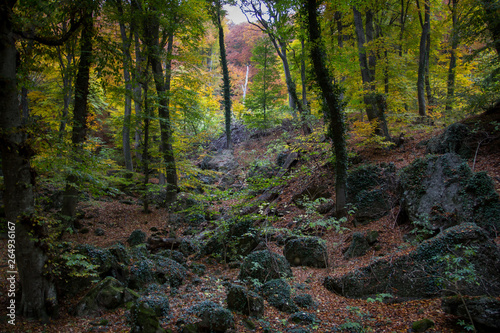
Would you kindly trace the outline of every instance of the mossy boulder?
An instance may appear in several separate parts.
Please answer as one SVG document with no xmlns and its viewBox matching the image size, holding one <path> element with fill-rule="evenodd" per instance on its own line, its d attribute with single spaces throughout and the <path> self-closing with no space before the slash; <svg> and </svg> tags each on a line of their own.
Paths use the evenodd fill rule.
<svg viewBox="0 0 500 333">
<path fill-rule="evenodd" d="M 287 321 L 292 322 L 296 324 L 307 325 L 313 324 L 317 322 L 319 322 L 318 321 L 317 317 L 313 314 L 305 312 L 296 312 L 291 315 Z"/>
<path fill-rule="evenodd" d="M 467 144 L 467 138 L 471 136 L 471 132 L 468 126 L 460 123 L 454 123 L 447 127 L 442 134 L 432 138 L 425 143 L 427 153 L 434 154 L 456 153 L 464 158 L 468 158 L 471 154 L 472 150 Z"/>
<path fill-rule="evenodd" d="M 293 300 L 295 304 L 302 308 L 309 309 L 313 307 L 314 307 L 315 303 L 312 296 L 308 294 L 300 294 L 293 297 Z"/>
<path fill-rule="evenodd" d="M 256 279 L 262 283 L 273 279 L 291 277 L 293 274 L 289 263 L 284 256 L 275 253 L 268 250 L 262 250 L 260 251 L 256 251 L 248 255 L 244 260 L 240 270 L 239 279 L 242 280 Z"/>
<path fill-rule="evenodd" d="M 156 266 L 154 261 L 150 259 L 143 259 L 133 264 L 130 269 L 130 276 L 128 284 L 129 287 L 135 290 L 141 290 L 145 288 L 152 283 L 157 283 L 156 274 Z"/>
<path fill-rule="evenodd" d="M 142 296 L 136 300 L 136 303 L 144 302 L 148 304 L 149 308 L 153 309 L 154 312 L 157 317 L 164 317 L 168 316 L 170 309 L 169 302 L 168 298 L 161 294 L 157 293 L 150 293 L 147 295 Z"/>
<path fill-rule="evenodd" d="M 285 243 L 284 252 L 285 257 L 291 266 L 305 266 L 321 268 L 327 267 L 328 263 L 328 257 L 326 243 L 325 241 L 318 237 L 299 237 L 301 238 L 290 239 Z"/>
<path fill-rule="evenodd" d="M 160 283 L 164 283 L 168 282 L 171 287 L 175 288 L 179 287 L 182 283 L 186 276 L 187 272 L 186 268 L 174 260 L 156 255 L 153 255 L 152 258 L 155 264 L 155 277 Z"/>
<path fill-rule="evenodd" d="M 264 312 L 264 302 L 263 298 L 256 293 L 252 291 L 248 290 L 244 287 L 239 285 L 230 284 L 227 289 L 227 299 L 226 299 L 229 310 L 236 311 L 240 312 L 244 314 L 256 317 L 261 317 Z"/>
<path fill-rule="evenodd" d="M 415 160 L 412 164 L 400 171 L 400 185 L 399 192 L 401 197 L 400 204 L 401 209 L 397 219 L 399 224 L 410 222 L 438 232 L 440 230 L 465 222 L 473 222 L 482 227 L 492 235 L 500 228 L 500 201 L 490 177 L 485 172 L 473 173 L 466 162 L 457 155 L 452 153 L 442 155 L 432 156 Z"/>
<path fill-rule="evenodd" d="M 206 255 L 213 254 L 228 261 L 247 255 L 256 248 L 260 241 L 259 233 L 254 227 L 254 220 L 247 217 L 240 220 L 238 219 L 231 219 L 221 222 L 221 226 L 215 230 L 203 247 L 202 254 Z"/>
<path fill-rule="evenodd" d="M 445 312 L 459 317 L 463 319 L 467 322 L 469 321 L 469 313 L 478 332 L 496 332 L 500 331 L 500 300 L 490 297 L 483 296 L 481 297 L 465 297 L 463 299 L 459 296 L 443 298 L 442 303 L 442 308 Z"/>
<path fill-rule="evenodd" d="M 412 328 L 413 332 L 424 332 L 431 328 L 435 326 L 435 323 L 431 319 L 425 318 L 424 319 L 416 321 L 412 323 Z"/>
<path fill-rule="evenodd" d="M 118 280 L 112 277 L 108 277 L 95 285 L 84 297 L 77 305 L 74 310 L 74 315 L 79 316 L 97 315 L 102 311 L 115 309 L 139 297 L 139 295 L 133 291 L 127 288 Z"/>
<path fill-rule="evenodd" d="M 179 327 L 179 331 L 184 333 L 207 332 L 222 333 L 227 331 L 234 326 L 235 322 L 232 313 L 230 311 L 211 301 L 205 301 L 196 305 L 195 305 L 188 309 L 185 317 L 177 322 L 177 326 Z"/>
<path fill-rule="evenodd" d="M 127 242 L 130 246 L 134 246 L 145 243 L 147 238 L 147 237 L 146 233 L 139 229 L 135 230 L 130 234 L 130 235 L 127 240 Z"/>
<path fill-rule="evenodd" d="M 343 256 L 347 259 L 358 257 L 365 255 L 371 247 L 376 241 L 376 237 L 374 233 L 370 233 L 354 232 L 352 235 L 352 239 L 349 247 Z"/>
<path fill-rule="evenodd" d="M 327 289 L 344 296 L 351 297 L 368 297 L 383 293 L 389 293 L 397 297 L 418 298 L 434 297 L 445 294 L 450 289 L 465 295 L 480 295 L 485 294 L 500 295 L 500 252 L 496 244 L 491 240 L 483 229 L 474 224 L 463 224 L 445 230 L 435 237 L 425 241 L 409 254 L 377 259 L 370 264 L 355 270 L 343 276 L 334 278 L 328 277 L 324 280 L 324 285 Z M 475 275 L 472 280 L 467 276 L 461 279 L 457 290 L 449 279 L 450 273 L 453 269 L 454 258 L 459 258 L 463 266 L 473 267 L 469 273 Z M 478 285 L 474 281 L 489 281 Z"/>
<path fill-rule="evenodd" d="M 75 247 L 76 252 L 84 255 L 89 259 L 91 263 L 98 266 L 97 273 L 101 279 L 110 276 L 117 278 L 124 283 L 127 279 L 129 274 L 127 264 L 128 266 L 128 256 L 119 250 L 116 250 L 117 247 L 105 248 L 101 248 L 89 244 L 79 245 Z"/>
<path fill-rule="evenodd" d="M 347 178 L 347 200 L 349 204 L 356 207 L 355 218 L 355 223 L 364 224 L 380 218 L 388 213 L 393 206 L 396 200 L 392 194 L 396 186 L 396 170 L 394 164 L 386 164 L 376 165 L 368 164 L 356 168 L 350 171 Z"/>
<path fill-rule="evenodd" d="M 179 251 L 175 250 L 167 249 L 165 249 L 158 252 L 157 253 L 158 256 L 164 257 L 170 259 L 171 259 L 182 265 L 185 265 L 186 263 L 186 259 L 183 253 Z"/>
<path fill-rule="evenodd" d="M 291 297 L 291 289 L 287 282 L 282 279 L 275 279 L 267 282 L 262 285 L 259 289 L 262 294 L 269 304 L 283 312 L 293 313 L 298 311 L 298 307 L 293 301 Z"/>
<path fill-rule="evenodd" d="M 161 328 L 159 319 L 154 307 L 145 299 L 141 299 L 135 302 L 130 311 L 131 333 L 163 333 L 166 331 Z"/>
</svg>

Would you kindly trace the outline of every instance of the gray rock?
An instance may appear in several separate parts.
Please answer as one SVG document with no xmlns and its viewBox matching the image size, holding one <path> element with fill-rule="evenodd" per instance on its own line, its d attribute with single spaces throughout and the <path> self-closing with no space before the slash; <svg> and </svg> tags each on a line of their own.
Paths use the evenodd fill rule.
<svg viewBox="0 0 500 333">
<path fill-rule="evenodd" d="M 293 266 L 305 266 L 323 268 L 327 267 L 328 263 L 328 258 L 326 242 L 320 238 L 316 237 L 300 237 L 302 238 L 290 239 L 285 243 L 284 254 L 289 263 Z"/>
<path fill-rule="evenodd" d="M 205 157 L 201 163 L 199 167 L 203 170 L 209 170 L 222 171 L 227 172 L 234 169 L 238 167 L 239 165 L 234 157 L 232 150 L 225 149 L 218 153 L 212 157 Z"/>
<path fill-rule="evenodd" d="M 457 292 L 467 295 L 480 295 L 485 294 L 500 295 L 500 252 L 496 244 L 490 239 L 485 231 L 474 224 L 464 224 L 444 230 L 439 235 L 424 242 L 413 251 L 408 254 L 393 258 L 381 258 L 376 260 L 369 265 L 358 269 L 343 276 L 336 278 L 327 277 L 324 281 L 324 285 L 327 289 L 344 296 L 351 297 L 369 297 L 382 293 L 389 293 L 397 297 L 420 298 L 433 297 L 445 294 L 447 290 L 455 290 L 454 284 L 447 279 L 448 262 L 442 260 L 447 254 L 451 258 L 460 258 L 464 266 L 467 262 L 473 266 L 474 282 L 465 278 L 460 281 Z M 463 250 L 463 244 L 468 244 L 472 250 L 473 254 L 465 254 Z M 477 285 L 474 281 L 483 281 L 487 282 Z M 462 247 L 456 249 L 457 245 Z"/>
<path fill-rule="evenodd" d="M 244 314 L 256 317 L 261 317 L 264 313 L 264 302 L 263 298 L 254 292 L 248 290 L 244 287 L 239 285 L 230 284 L 228 288 L 227 299 L 226 299 L 229 310 L 236 311 L 240 312 Z"/>
<path fill-rule="evenodd" d="M 205 301 L 188 309 L 186 317 L 176 323 L 181 332 L 225 332 L 234 327 L 234 319 L 232 313 L 228 310 L 213 302 L 209 301 Z"/>
<path fill-rule="evenodd" d="M 494 188 L 493 182 L 487 174 L 482 172 L 473 173 L 466 162 L 455 154 L 449 153 L 444 155 L 432 156 L 414 161 L 411 165 L 401 170 L 400 177 L 400 211 L 398 219 L 399 224 L 409 222 L 425 225 L 430 229 L 437 231 L 465 222 L 473 222 L 487 230 L 490 234 L 494 234 L 496 230 L 500 230 L 500 202 L 499 197 Z"/>
<path fill-rule="evenodd" d="M 246 257 L 241 267 L 239 278 L 241 280 L 256 279 L 262 283 L 274 279 L 284 277 L 284 278 L 293 276 L 293 274 L 289 263 L 286 258 L 278 254 L 271 252 L 268 250 L 254 251 Z"/>
<path fill-rule="evenodd" d="M 354 232 L 352 235 L 352 239 L 351 243 L 349 247 L 344 255 L 346 259 L 348 259 L 365 255 L 370 248 L 371 247 L 364 233 L 358 232 Z"/>
<path fill-rule="evenodd" d="M 147 238 L 146 233 L 139 229 L 135 230 L 134 230 L 129 237 L 128 236 L 127 242 L 130 246 L 134 246 L 145 243 Z"/>
<path fill-rule="evenodd" d="M 159 320 L 154 305 L 152 306 L 150 302 L 146 299 L 142 298 L 134 303 L 130 311 L 131 316 L 131 333 L 163 333 L 166 331 L 161 328 Z"/>
<path fill-rule="evenodd" d="M 495 298 L 485 296 L 481 297 L 469 298 L 469 297 L 461 299 L 460 295 L 454 297 L 450 297 L 442 299 L 442 308 L 444 312 L 463 318 L 467 323 L 469 320 L 468 312 L 469 313 L 476 327 L 480 331 L 491 332 L 500 330 L 500 301 Z"/>
<path fill-rule="evenodd" d="M 263 295 L 270 305 L 274 306 L 281 311 L 291 313 L 298 311 L 298 307 L 293 301 L 291 297 L 291 288 L 285 280 L 281 279 L 275 279 L 267 282 L 259 288 Z"/>
<path fill-rule="evenodd" d="M 466 158 L 471 154 L 471 150 L 467 144 L 467 139 L 471 133 L 470 129 L 466 125 L 459 123 L 454 123 L 446 128 L 444 132 L 440 135 L 433 138 L 427 141 L 426 146 L 427 153 L 436 154 L 455 153 L 465 158 Z"/>
<path fill-rule="evenodd" d="M 312 314 L 305 312 L 296 312 L 290 316 L 288 320 L 291 322 L 298 324 L 307 325 L 316 323 L 318 321 L 317 317 L 313 314 Z"/>
</svg>

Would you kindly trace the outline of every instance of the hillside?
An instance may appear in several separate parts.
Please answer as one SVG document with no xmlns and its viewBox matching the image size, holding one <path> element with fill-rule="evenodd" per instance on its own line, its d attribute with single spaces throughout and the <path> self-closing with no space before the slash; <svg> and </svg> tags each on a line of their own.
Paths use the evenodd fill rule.
<svg viewBox="0 0 500 333">
<path fill-rule="evenodd" d="M 298 129 L 284 125 L 268 130 L 255 130 L 242 135 L 243 142 L 236 143 L 232 155 L 237 163 L 225 169 L 226 163 L 216 172 L 205 166 L 205 177 L 212 178 L 207 185 L 180 196 L 194 198 L 188 206 L 169 213 L 167 209 L 153 205 L 151 214 L 141 213 L 141 198 L 132 192 L 123 191 L 119 196 L 95 198 L 79 203 L 80 216 L 78 229 L 74 234 L 65 233 L 62 240 L 76 244 L 87 244 L 101 248 L 108 247 L 120 242 L 128 248 L 127 240 L 134 230 L 142 230 L 148 237 L 155 236 L 159 243 L 149 243 L 152 252 L 155 245 L 162 247 L 161 239 L 196 239 L 204 244 L 232 226 L 227 221 L 234 217 L 253 216 L 254 227 L 261 233 L 257 250 L 268 250 L 283 255 L 285 240 L 303 235 L 317 236 L 326 241 L 328 259 L 326 269 L 302 266 L 292 267 L 293 277 L 287 280 L 293 296 L 307 294 L 312 296 L 313 304 L 299 309 L 316 317 L 312 322 L 293 323 L 290 312 L 280 311 L 266 300 L 263 317 L 253 318 L 233 311 L 235 325 L 231 332 L 398 332 L 409 331 L 415 321 L 428 318 L 436 325 L 429 331 L 444 332 L 459 332 L 463 330 L 456 316 L 444 312 L 441 306 L 441 297 L 414 299 L 383 293 L 367 298 L 348 298 L 327 290 L 324 285 L 325 277 L 337 278 L 356 271 L 380 258 L 396 260 L 416 249 L 420 242 L 412 236 L 420 235 L 415 224 L 398 222 L 401 214 L 400 198 L 393 200 L 387 212 L 370 222 L 355 220 L 357 206 L 344 223 L 333 218 L 331 208 L 334 201 L 334 171 L 331 164 L 330 144 L 324 137 L 321 124 L 317 124 L 313 135 L 304 138 Z M 226 251 L 222 256 L 214 251 L 210 254 L 196 252 L 186 257 L 187 275 L 179 286 L 164 284 L 155 293 L 168 297 L 169 311 L 167 316 L 161 318 L 161 326 L 168 331 L 176 332 L 189 307 L 206 300 L 218 303 L 225 307 L 228 283 L 244 284 L 239 277 L 242 256 L 225 261 Z M 70 315 L 89 289 L 84 289 L 73 297 L 66 297 L 61 300 L 60 317 L 44 325 L 18 318 L 14 329 L 5 330 L 5 316 L 0 323 L 0 332 L 129 332 L 128 310 L 122 307 L 115 310 L 100 311 L 98 315 L 78 317 Z M 389 166 L 398 172 L 416 160 L 427 156 L 426 147 L 421 143 L 443 133 L 444 129 L 433 129 L 427 125 L 405 130 L 404 139 L 399 146 L 388 149 L 374 146 L 357 146 L 362 142 L 360 138 L 349 137 L 350 171 L 369 164 Z M 484 171 L 493 179 L 496 192 L 500 191 L 500 133 L 495 126 L 500 120 L 497 112 L 467 119 L 462 123 L 473 124 L 477 129 L 466 144 L 474 148 L 466 163 L 477 172 Z M 375 230 L 378 236 L 375 245 L 369 247 L 365 254 L 348 258 L 345 254 L 356 236 Z M 4 267 L 0 276 L 0 306 L 5 309 L 7 284 Z M 290 152 L 297 152 L 288 168 L 275 166 L 279 153 L 290 156 Z M 217 152 L 208 150 L 195 159 L 201 167 Z M 6 262 L 7 244 L 6 239 L 1 239 L 2 262 Z M 192 267 L 206 267 L 203 274 Z M 493 235 L 496 245 L 500 245 L 500 237 Z M 170 248 L 178 247 L 175 242 L 170 242 Z M 199 235 L 211 229 L 213 234 Z M 229 244 L 230 239 L 222 239 L 222 243 Z"/>
</svg>

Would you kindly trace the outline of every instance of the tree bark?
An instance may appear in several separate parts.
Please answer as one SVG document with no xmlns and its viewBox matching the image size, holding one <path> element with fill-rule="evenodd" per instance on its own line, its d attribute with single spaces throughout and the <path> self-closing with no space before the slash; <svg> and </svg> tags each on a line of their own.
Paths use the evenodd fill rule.
<svg viewBox="0 0 500 333">
<path fill-rule="evenodd" d="M 170 99 L 171 63 L 171 59 L 173 43 L 173 31 L 169 32 L 167 48 L 167 60 L 166 73 L 165 78 L 162 66 L 160 54 L 159 35 L 159 19 L 155 14 L 150 15 L 145 15 L 144 30 L 145 35 L 144 38 L 146 42 L 148 50 L 148 60 L 151 65 L 158 101 L 158 109 L 160 128 L 161 144 L 163 148 L 163 155 L 166 171 L 166 189 L 167 191 L 166 204 L 173 202 L 176 197 L 178 189 L 178 183 L 175 159 L 172 143 L 172 129 L 169 109 Z"/>
<path fill-rule="evenodd" d="M 116 1 L 120 17 L 119 24 L 122 41 L 123 70 L 123 74 L 125 83 L 124 119 L 123 118 L 122 138 L 122 142 L 125 165 L 126 169 L 133 172 L 133 165 L 131 152 L 130 135 L 132 104 L 132 85 L 130 71 L 132 60 L 130 49 L 133 32 L 131 28 L 128 37 L 124 20 L 124 14 L 121 0 Z"/>
<path fill-rule="evenodd" d="M 455 80 L 456 56 L 456 52 L 458 45 L 458 23 L 457 6 L 458 0 L 452 0 L 450 1 L 452 16 L 452 25 L 451 40 L 450 59 L 448 71 L 447 90 L 447 96 L 445 109 L 446 113 L 452 112 L 454 102 Z"/>
<path fill-rule="evenodd" d="M 430 32 L 430 0 L 425 0 L 424 9 L 424 20 L 422 21 L 421 15 L 419 12 L 419 16 L 422 28 L 419 51 L 419 59 L 417 85 L 417 91 L 418 109 L 420 117 L 423 118 L 427 116 L 427 108 L 425 94 L 425 76 L 426 72 L 427 48 L 427 36 Z M 419 9 L 420 7 L 419 0 L 417 0 L 417 5 Z"/>
<path fill-rule="evenodd" d="M 224 32 L 222 24 L 221 15 L 222 6 L 220 2 L 221 1 L 217 1 L 216 17 L 218 32 L 219 42 L 220 56 L 220 60 L 222 69 L 223 79 L 223 90 L 224 112 L 225 116 L 226 144 L 226 148 L 229 149 L 232 147 L 231 134 L 231 91 L 229 74 L 224 38 Z"/>
<path fill-rule="evenodd" d="M 1 61 L 0 72 L 0 147 L 2 159 L 2 168 L 4 176 L 4 197 L 5 211 L 8 221 L 15 223 L 15 258 L 22 291 L 20 304 L 16 306 L 18 313 L 24 316 L 47 320 L 49 315 L 57 313 L 57 296 L 54 284 L 44 273 L 44 266 L 48 264 L 47 256 L 41 245 L 40 238 L 42 237 L 35 218 L 33 187 L 35 182 L 34 172 L 31 168 L 30 161 L 33 151 L 28 144 L 26 132 L 22 125 L 21 115 L 19 111 L 16 75 L 16 58 L 17 52 L 12 27 L 12 11 L 17 1 L 10 0 L 0 3 L 0 57 Z"/>
<path fill-rule="evenodd" d="M 75 94 L 73 114 L 72 147 L 72 152 L 75 159 L 82 155 L 83 148 L 83 144 L 86 139 L 87 132 L 88 100 L 90 81 L 90 71 L 93 55 L 93 35 L 94 31 L 93 24 L 93 13 L 92 9 L 87 9 L 83 22 L 80 45 L 80 58 L 78 66 L 78 71 L 75 81 Z M 72 174 L 67 177 L 67 182 L 65 192 L 63 196 L 63 204 L 61 214 L 67 217 L 69 226 L 72 226 L 72 222 L 75 218 L 79 192 L 77 187 L 79 180 L 76 175 Z"/>
<path fill-rule="evenodd" d="M 481 3 L 485 12 L 485 16 L 484 19 L 489 30 L 491 34 L 493 47 L 496 51 L 499 58 L 500 58 L 500 5 L 498 0 L 482 0 Z"/>
<path fill-rule="evenodd" d="M 347 154 L 345 138 L 345 128 L 343 116 L 343 111 L 344 103 L 342 100 L 341 88 L 337 85 L 332 83 L 332 79 L 330 76 L 325 64 L 325 58 L 319 25 L 317 19 L 317 4 L 315 0 L 309 0 L 306 2 L 308 17 L 309 36 L 311 43 L 311 58 L 313 63 L 314 71 L 324 99 L 326 103 L 326 112 L 325 116 L 328 121 L 329 133 L 333 141 L 334 151 L 336 158 L 336 213 L 338 217 L 346 214 L 346 190 L 347 168 Z"/>
</svg>

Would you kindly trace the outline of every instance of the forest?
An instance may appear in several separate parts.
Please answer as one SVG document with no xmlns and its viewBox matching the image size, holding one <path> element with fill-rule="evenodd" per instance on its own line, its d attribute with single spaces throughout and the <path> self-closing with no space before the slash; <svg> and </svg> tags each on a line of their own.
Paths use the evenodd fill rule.
<svg viewBox="0 0 500 333">
<path fill-rule="evenodd" d="M 500 319 L 500 0 L 353 0 L 79 0 L 2 0 L 0 7 L 0 285 L 0 332 L 295 332 L 499 332 Z"/>
</svg>

